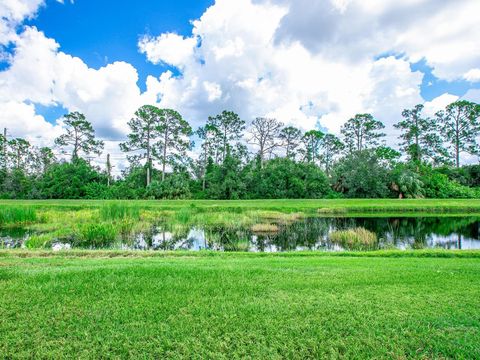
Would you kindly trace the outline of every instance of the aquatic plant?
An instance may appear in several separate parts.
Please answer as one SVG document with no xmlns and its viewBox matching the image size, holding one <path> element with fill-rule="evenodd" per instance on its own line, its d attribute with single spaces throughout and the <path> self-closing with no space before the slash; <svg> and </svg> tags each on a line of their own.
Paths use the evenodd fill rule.
<svg viewBox="0 0 480 360">
<path fill-rule="evenodd" d="M 100 207 L 99 214 L 100 212 L 100 218 L 105 221 L 122 220 L 127 218 L 137 220 L 140 218 L 140 206 L 128 204 L 124 202 L 111 202 L 113 203 L 108 203 Z"/>
<path fill-rule="evenodd" d="M 9 206 L 7 207 L 0 207 L 0 226 L 14 224 L 22 224 L 34 222 L 37 220 L 37 215 L 35 209 L 31 207 L 20 206 L 16 207 Z"/>
<path fill-rule="evenodd" d="M 40 234 L 38 235 L 33 235 L 28 238 L 25 243 L 26 248 L 31 249 L 38 249 L 47 248 L 51 246 L 52 244 L 52 239 L 51 235 L 47 234 Z"/>
<path fill-rule="evenodd" d="M 376 234 L 362 227 L 358 227 L 353 229 L 343 230 L 334 231 L 328 235 L 329 241 L 335 244 L 337 244 L 348 250 L 368 250 L 374 248 L 378 241 Z"/>
<path fill-rule="evenodd" d="M 278 225 L 272 224 L 267 224 L 269 223 L 265 224 L 254 224 L 251 228 L 252 232 L 262 233 L 273 232 L 278 232 L 279 228 Z"/>
<path fill-rule="evenodd" d="M 76 236 L 74 241 L 76 245 L 83 246 L 99 247 L 108 245 L 112 243 L 116 238 L 117 234 L 117 228 L 113 224 L 109 223 L 101 223 L 95 224 L 89 223 L 80 225 L 77 230 L 79 236 Z"/>
</svg>

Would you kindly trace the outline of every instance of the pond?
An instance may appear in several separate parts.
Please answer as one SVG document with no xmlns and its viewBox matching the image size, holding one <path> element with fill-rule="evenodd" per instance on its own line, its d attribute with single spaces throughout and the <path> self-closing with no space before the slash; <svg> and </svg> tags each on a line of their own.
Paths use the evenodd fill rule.
<svg viewBox="0 0 480 360">
<path fill-rule="evenodd" d="M 325 217 L 308 217 L 290 222 L 266 224 L 245 228 L 228 228 L 219 226 L 178 228 L 163 224 L 152 226 L 149 230 L 122 240 L 113 241 L 102 248 L 140 250 L 203 250 L 269 252 L 315 250 L 333 251 L 352 250 L 440 248 L 447 249 L 480 249 L 480 217 L 339 217 L 335 218 Z M 15 228 L 17 229 L 0 229 L 0 248 L 21 248 L 31 234 L 28 230 Z M 342 231 L 359 229 L 372 241 L 360 246 L 348 242 L 353 233 L 346 233 L 347 243 L 336 240 Z M 52 243 L 53 249 L 70 249 L 73 245 L 64 240 Z"/>
</svg>

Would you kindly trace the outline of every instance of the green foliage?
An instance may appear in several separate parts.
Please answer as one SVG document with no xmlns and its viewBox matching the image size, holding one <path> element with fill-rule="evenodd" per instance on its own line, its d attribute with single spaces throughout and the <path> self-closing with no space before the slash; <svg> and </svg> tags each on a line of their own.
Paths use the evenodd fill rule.
<svg viewBox="0 0 480 360">
<path fill-rule="evenodd" d="M 37 235 L 32 235 L 26 240 L 25 245 L 28 249 L 42 249 L 50 247 L 52 244 L 52 238 L 50 234 L 41 234 Z"/>
<path fill-rule="evenodd" d="M 347 149 L 350 153 L 357 151 L 362 151 L 362 150 L 380 145 L 380 139 L 386 135 L 384 133 L 378 132 L 385 127 L 383 123 L 377 120 L 370 114 L 358 114 L 353 118 L 349 119 L 342 127 L 341 130 Z"/>
<path fill-rule="evenodd" d="M 8 207 L 0 207 L 0 226 L 6 225 L 17 224 L 22 224 L 34 222 L 37 220 L 37 215 L 35 209 L 31 207 L 21 206 L 14 207 L 13 205 Z"/>
<path fill-rule="evenodd" d="M 85 224 L 79 224 L 77 228 L 77 235 L 74 240 L 74 244 L 78 246 L 87 247 L 102 247 L 110 245 L 116 239 L 117 235 L 117 229 L 113 224 L 109 223 L 87 223 Z"/>
<path fill-rule="evenodd" d="M 400 138 L 403 141 L 400 145 L 402 149 L 408 156 L 410 160 L 420 163 L 427 160 L 431 160 L 435 163 L 442 163 L 445 156 L 442 139 L 437 130 L 436 125 L 434 120 L 421 116 L 424 106 L 420 104 L 411 109 L 405 109 L 402 113 L 403 119 L 399 123 L 395 124 L 396 128 L 402 131 Z"/>
<path fill-rule="evenodd" d="M 287 158 L 295 159 L 297 152 L 297 150 L 300 145 L 302 137 L 302 131 L 292 126 L 287 126 L 280 131 L 279 138 L 283 144 L 285 150 L 285 154 Z"/>
<path fill-rule="evenodd" d="M 39 181 L 38 185 L 42 193 L 44 198 L 69 199 L 77 199 L 87 197 L 87 189 L 92 194 L 92 183 L 105 182 L 105 176 L 100 174 L 97 170 L 90 166 L 87 162 L 80 158 L 71 163 L 64 163 L 56 164 L 50 167 Z"/>
<path fill-rule="evenodd" d="M 215 137 L 214 143 L 215 145 L 215 153 L 217 154 L 214 159 L 217 164 L 220 160 L 225 161 L 228 151 L 231 151 L 232 142 L 240 139 L 245 128 L 245 121 L 240 118 L 239 115 L 231 111 L 222 111 L 222 113 L 215 116 L 210 116 L 208 119 L 207 124 L 211 130 L 215 129 L 214 133 Z"/>
<path fill-rule="evenodd" d="M 392 182 L 391 186 L 392 190 L 397 194 L 399 198 L 423 198 L 425 195 L 424 183 L 423 182 L 420 175 L 410 167 L 402 164 L 396 166 L 392 172 Z"/>
<path fill-rule="evenodd" d="M 464 100 L 459 100 L 447 106 L 445 111 L 441 111 L 436 114 L 437 120 L 441 127 L 441 132 L 447 145 L 447 148 L 450 159 L 459 167 L 462 153 L 474 155 L 480 154 L 479 147 L 477 143 L 477 138 L 480 131 L 480 105 Z"/>
<path fill-rule="evenodd" d="M 154 181 L 146 188 L 145 195 L 146 198 L 155 199 L 186 199 L 191 197 L 190 187 L 188 179 L 182 174 L 174 173 L 166 177 L 164 181 Z"/>
<path fill-rule="evenodd" d="M 478 191 L 460 184 L 455 181 L 449 180 L 448 176 L 434 169 L 428 167 L 422 168 L 422 175 L 421 179 L 424 184 L 426 197 L 433 198 L 478 198 L 480 194 Z"/>
<path fill-rule="evenodd" d="M 64 116 L 63 125 L 65 129 L 65 133 L 55 139 L 55 145 L 61 147 L 64 154 L 71 152 L 72 160 L 75 160 L 79 158 L 81 151 L 87 156 L 92 153 L 99 155 L 102 152 L 104 145 L 103 141 L 97 140 L 95 138 L 95 132 L 90 122 L 86 120 L 85 116 L 78 112 L 73 112 Z"/>
<path fill-rule="evenodd" d="M 127 203 L 123 202 L 109 202 L 104 205 L 100 207 L 100 211 L 99 212 L 101 220 L 106 221 L 114 221 L 118 220 L 129 219 L 138 220 L 140 217 L 140 207 L 136 205 L 131 205 Z"/>
<path fill-rule="evenodd" d="M 207 184 L 206 192 L 209 198 L 220 199 L 239 199 L 244 196 L 245 188 L 245 184 L 242 180 L 242 171 L 240 159 L 231 152 L 229 145 L 225 159 L 221 165 L 211 164 L 207 170 L 208 171 L 206 176 Z"/>
<path fill-rule="evenodd" d="M 368 198 L 383 197 L 388 197 L 390 193 L 388 186 L 389 171 L 379 160 L 378 156 L 374 150 L 358 151 L 348 155 L 337 163 L 333 170 L 332 182 L 334 189 L 345 194 L 348 197 Z"/>
<path fill-rule="evenodd" d="M 287 158 L 278 158 L 265 162 L 263 169 L 258 167 L 254 168 L 248 173 L 246 181 L 248 185 L 247 195 L 251 198 L 264 198 L 268 199 L 277 198 L 321 198 L 329 196 L 332 192 L 327 178 L 321 169 L 313 164 L 307 163 L 298 163 Z"/>
</svg>

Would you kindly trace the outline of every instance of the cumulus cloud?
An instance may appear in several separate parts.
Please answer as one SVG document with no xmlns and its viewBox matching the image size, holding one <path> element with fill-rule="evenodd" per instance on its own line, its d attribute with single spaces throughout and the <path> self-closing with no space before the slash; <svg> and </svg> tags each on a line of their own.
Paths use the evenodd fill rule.
<svg viewBox="0 0 480 360">
<path fill-rule="evenodd" d="M 33 17 L 40 6 L 43 4 L 44 0 L 3 0 L 0 4 L 0 45 L 8 43 L 16 39 L 16 33 L 15 29 L 24 19 Z"/>
<path fill-rule="evenodd" d="M 317 127 L 338 133 L 342 123 L 357 113 L 370 112 L 387 125 L 391 145 L 397 141 L 392 125 L 398 121 L 402 110 L 423 102 L 420 91 L 424 73 L 411 70 L 411 64 L 423 60 L 431 67 L 434 75 L 445 80 L 463 79 L 473 83 L 480 80 L 479 68 L 480 28 L 476 14 L 480 13 L 480 3 L 476 0 L 448 1 L 426 0 L 321 0 L 218 0 L 193 22 L 191 35 L 183 36 L 171 32 L 142 37 L 138 43 L 139 50 L 151 63 L 174 66 L 179 71 L 166 71 L 158 77 L 147 76 L 146 92 L 139 90 L 137 69 L 125 62 L 115 62 L 98 69 L 89 68 L 81 59 L 60 51 L 58 43 L 33 27 L 18 28 L 24 19 L 35 15 L 43 0 L 6 0 L 0 4 L 0 42 L 14 42 L 15 50 L 9 61 L 8 69 L 0 73 L 0 108 L 9 113 L 7 125 L 27 137 L 35 138 L 35 134 L 50 137 L 59 129 L 34 112 L 36 104 L 65 107 L 68 111 L 82 111 L 93 124 L 102 138 L 110 140 L 107 144 L 108 151 L 118 151 L 117 144 L 127 131 L 126 123 L 136 109 L 145 103 L 178 109 L 195 127 L 204 122 L 208 117 L 225 109 L 237 111 L 247 122 L 258 116 L 275 117 L 287 124 L 293 124 L 305 130 Z M 459 97 L 455 95 L 445 94 L 425 104 L 425 111 L 433 113 Z M 476 100 L 479 95 L 472 90 L 469 96 Z"/>
<path fill-rule="evenodd" d="M 480 55 L 477 50 L 480 46 L 480 27 L 478 21 L 480 10 L 480 3 L 476 0 L 447 1 L 427 0 L 341 0 L 324 1 L 294 0 L 273 0 L 274 2 L 289 7 L 289 12 L 282 20 L 276 35 L 276 42 L 300 42 L 307 48 L 317 53 L 328 54 L 332 60 L 343 58 L 348 59 L 354 63 L 358 60 L 389 52 L 405 55 L 411 63 L 425 59 L 437 77 L 448 80 L 460 79 L 466 73 L 477 66 L 480 61 Z"/>
<path fill-rule="evenodd" d="M 174 33 L 164 33 L 157 37 L 145 36 L 139 41 L 139 48 L 141 52 L 146 54 L 148 60 L 155 64 L 163 63 L 175 66 L 180 68 L 184 67 L 186 63 L 191 62 L 196 42 L 195 38 L 185 38 Z"/>
<path fill-rule="evenodd" d="M 0 73 L 0 101 L 31 102 L 44 105 L 60 105 L 71 111 L 82 111 L 94 125 L 101 136 L 108 138 L 121 136 L 125 131 L 126 121 L 140 104 L 142 99 L 137 83 L 138 77 L 136 69 L 132 66 L 124 62 L 116 62 L 96 70 L 90 68 L 80 59 L 58 51 L 59 45 L 52 39 L 47 38 L 43 33 L 32 27 L 28 27 L 18 37 L 14 56 L 9 69 Z"/>
<path fill-rule="evenodd" d="M 295 6 L 285 2 L 262 2 L 217 0 L 193 25 L 192 36 L 181 40 L 198 43 L 189 59 L 183 59 L 179 68 L 181 76 L 174 76 L 170 71 L 163 74 L 157 82 L 156 87 L 161 95 L 161 105 L 177 108 L 189 118 L 197 122 L 206 120 L 207 116 L 228 108 L 239 112 L 246 121 L 258 116 L 275 116 L 280 120 L 308 130 L 317 126 L 337 132 L 343 122 L 358 112 L 372 112 L 388 124 L 396 122 L 402 109 L 422 101 L 419 90 L 423 74 L 411 71 L 408 59 L 391 56 L 380 57 L 362 56 L 353 62 L 347 57 L 333 57 L 329 51 L 314 51 L 304 42 L 293 38 L 288 41 L 278 41 L 285 23 Z M 324 1 L 324 7 L 339 16 L 350 8 L 352 1 Z M 153 40 L 149 44 L 150 54 L 156 53 L 157 41 Z M 143 40 L 138 44 L 141 50 L 146 46 Z M 159 51 L 167 52 L 163 46 Z"/>
</svg>

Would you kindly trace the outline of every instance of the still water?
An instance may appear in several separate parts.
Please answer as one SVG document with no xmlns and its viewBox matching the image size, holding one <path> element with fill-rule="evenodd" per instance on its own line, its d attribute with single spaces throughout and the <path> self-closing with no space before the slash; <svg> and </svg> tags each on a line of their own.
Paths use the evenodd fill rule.
<svg viewBox="0 0 480 360">
<path fill-rule="evenodd" d="M 313 250 L 338 251 L 344 250 L 341 246 L 329 240 L 329 234 L 336 231 L 358 228 L 364 228 L 376 234 L 378 241 L 373 245 L 372 249 L 388 249 L 392 248 L 403 249 L 438 248 L 449 249 L 480 249 L 480 217 L 439 217 L 361 218 L 349 217 L 333 218 L 311 217 L 292 222 L 276 224 L 276 230 L 267 232 L 257 232 L 250 228 L 238 229 L 231 229 L 223 227 L 213 227 L 203 228 L 198 226 L 174 232 L 168 224 L 153 226 L 150 230 L 119 242 L 116 241 L 106 247 L 113 248 L 140 250 L 189 250 L 196 251 L 206 249 L 224 251 L 242 251 L 265 252 Z M 30 234 L 22 229 L 7 230 L 3 229 L 0 233 L 0 246 L 11 248 L 20 247 Z M 54 249 L 71 248 L 70 243 L 57 243 L 53 245 Z"/>
</svg>

